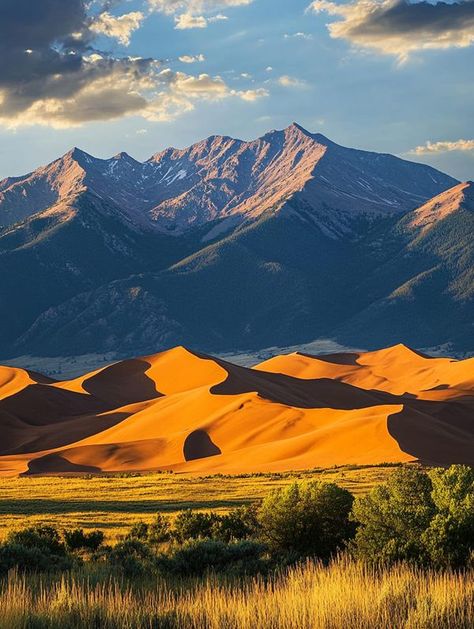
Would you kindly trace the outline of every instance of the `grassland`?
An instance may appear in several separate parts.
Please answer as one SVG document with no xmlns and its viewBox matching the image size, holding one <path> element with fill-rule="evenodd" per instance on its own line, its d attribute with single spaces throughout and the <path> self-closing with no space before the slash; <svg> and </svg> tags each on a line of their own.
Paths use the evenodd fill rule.
<svg viewBox="0 0 474 629">
<path fill-rule="evenodd" d="M 214 577 L 206 580 L 171 583 L 155 578 L 146 582 L 95 581 L 84 575 L 67 576 L 62 579 L 41 581 L 34 577 L 26 578 L 12 574 L 0 587 L 0 629 L 22 629 L 39 628 L 76 629 L 90 627 L 105 629 L 144 629 L 149 628 L 188 629 L 342 629 L 396 628 L 401 629 L 471 629 L 474 616 L 474 581 L 472 572 L 461 573 L 420 571 L 408 566 L 401 566 L 377 570 L 341 558 L 328 567 L 312 563 L 295 568 L 266 581 L 260 578 L 225 582 Z"/>
<path fill-rule="evenodd" d="M 288 473 L 233 476 L 210 476 L 200 477 L 169 473 L 163 474 L 55 477 L 0 478 L 0 539 L 9 530 L 36 524 L 51 524 L 60 528 L 80 527 L 85 529 L 98 528 L 105 532 L 108 541 L 115 541 L 137 520 L 151 521 L 155 513 L 174 513 L 187 508 L 206 511 L 211 510 L 223 513 L 234 507 L 252 502 L 263 497 L 273 488 L 285 485 L 297 479 L 319 479 L 337 483 L 357 495 L 366 492 L 376 484 L 385 481 L 394 466 L 379 466 L 375 467 L 343 467 Z"/>
</svg>

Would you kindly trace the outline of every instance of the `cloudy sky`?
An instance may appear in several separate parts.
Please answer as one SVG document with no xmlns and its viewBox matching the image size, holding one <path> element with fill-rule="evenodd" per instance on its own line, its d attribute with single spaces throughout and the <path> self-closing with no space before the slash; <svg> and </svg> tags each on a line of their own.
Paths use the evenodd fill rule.
<svg viewBox="0 0 474 629">
<path fill-rule="evenodd" d="M 97 156 L 107 158 L 123 150 L 142 160 L 168 145 L 182 147 L 211 134 L 224 134 L 248 140 L 274 128 L 282 128 L 294 121 L 343 145 L 396 154 L 431 164 L 461 179 L 474 179 L 474 0 L 456 3 L 381 0 L 80 0 L 0 0 L 0 177 L 23 174 L 77 146 Z"/>
</svg>

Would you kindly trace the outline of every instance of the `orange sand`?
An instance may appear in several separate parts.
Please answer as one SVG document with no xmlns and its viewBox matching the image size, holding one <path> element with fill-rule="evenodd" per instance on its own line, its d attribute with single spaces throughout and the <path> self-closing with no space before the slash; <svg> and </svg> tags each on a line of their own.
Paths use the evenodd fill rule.
<svg viewBox="0 0 474 629">
<path fill-rule="evenodd" d="M 198 473 L 276 471 L 349 464 L 420 461 L 432 464 L 474 463 L 474 359 L 461 361 L 423 356 L 402 345 L 374 352 L 313 357 L 297 354 L 278 356 L 251 369 L 240 367 L 178 347 L 156 355 L 124 361 L 68 382 L 52 382 L 23 370 L 0 367 L 0 475 L 130 471 L 168 469 Z"/>
</svg>

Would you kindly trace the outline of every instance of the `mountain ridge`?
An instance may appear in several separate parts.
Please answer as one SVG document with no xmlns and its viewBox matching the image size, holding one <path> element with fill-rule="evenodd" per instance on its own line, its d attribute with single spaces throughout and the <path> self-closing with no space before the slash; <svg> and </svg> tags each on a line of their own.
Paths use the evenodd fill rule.
<svg viewBox="0 0 474 629">
<path fill-rule="evenodd" d="M 214 135 L 185 149 L 168 149 L 141 163 L 123 153 L 102 161 L 76 149 L 27 177 L 0 182 L 0 222 L 11 222 L 0 231 L 0 256 L 4 276 L 0 289 L 0 356 L 60 356 L 99 352 L 132 355 L 183 343 L 215 352 L 301 344 L 319 338 L 334 338 L 346 345 L 371 348 L 385 343 L 402 341 L 419 348 L 452 343 L 453 351 L 474 351 L 474 333 L 472 328 L 473 266 L 471 184 L 463 184 L 433 169 L 388 155 L 344 148 L 295 124 L 249 142 Z M 15 223 L 11 217 L 12 208 L 22 216 Z"/>
</svg>

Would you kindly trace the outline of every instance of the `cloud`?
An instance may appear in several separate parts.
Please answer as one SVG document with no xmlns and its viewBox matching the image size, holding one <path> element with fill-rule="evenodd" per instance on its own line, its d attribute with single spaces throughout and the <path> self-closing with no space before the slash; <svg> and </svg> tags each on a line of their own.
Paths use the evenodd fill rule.
<svg viewBox="0 0 474 629">
<path fill-rule="evenodd" d="M 105 9 L 110 9 L 110 2 L 101 3 L 102 10 L 92 17 L 87 13 L 85 0 L 23 0 L 1 0 L 0 39 L 0 124 L 11 128 L 35 124 L 64 128 L 92 121 L 103 121 L 134 115 L 153 120 L 168 120 L 194 108 L 199 101 L 214 101 L 232 97 L 247 101 L 264 96 L 263 92 L 234 91 L 218 76 L 201 75 L 195 76 L 164 68 L 159 60 L 127 56 L 119 57 L 97 49 L 95 45 L 98 33 L 111 36 L 125 43 L 142 19 L 141 15 L 128 14 L 114 19 Z"/>
<path fill-rule="evenodd" d="M 434 143 L 427 141 L 425 145 L 421 145 L 410 151 L 409 154 L 423 155 L 448 152 L 457 151 L 474 151 L 474 139 L 468 140 L 460 139 L 456 141 L 439 141 Z"/>
<path fill-rule="evenodd" d="M 252 4 L 253 0 L 148 0 L 150 10 L 160 12 L 166 15 L 174 16 L 176 30 L 183 30 L 199 28 L 200 29 L 205 28 L 211 23 L 228 20 L 228 17 L 219 12 L 220 10 Z"/>
<path fill-rule="evenodd" d="M 200 14 L 211 13 L 234 7 L 245 6 L 251 4 L 254 0 L 147 0 L 151 9 L 170 15 L 181 13 Z"/>
<path fill-rule="evenodd" d="M 202 53 L 197 55 L 183 55 L 179 57 L 179 61 L 183 62 L 181 63 L 191 64 L 205 61 L 205 57 Z"/>
<path fill-rule="evenodd" d="M 123 45 L 128 46 L 130 42 L 131 35 L 135 30 L 139 29 L 144 18 L 144 14 L 140 12 L 133 12 L 116 17 L 107 12 L 103 12 L 92 22 L 90 27 L 93 32 L 115 38 Z"/>
<path fill-rule="evenodd" d="M 412 53 L 417 51 L 468 47 L 474 43 L 474 0 L 469 0 L 450 4 L 443 2 L 432 3 L 424 1 L 413 3 L 402 0 L 357 0 L 353 3 L 341 4 L 328 0 L 316 0 L 310 4 L 307 10 L 316 13 L 324 12 L 340 19 L 328 25 L 331 37 L 346 40 L 357 47 L 371 49 L 381 54 L 394 55 L 402 62 L 406 61 Z"/>
<path fill-rule="evenodd" d="M 284 87 L 289 88 L 303 88 L 307 86 L 307 83 L 303 80 L 287 75 L 282 75 L 277 80 L 278 84 Z"/>
<path fill-rule="evenodd" d="M 307 33 L 301 32 L 295 32 L 297 33 L 289 34 L 284 34 L 284 39 L 294 39 L 311 40 L 313 39 L 312 35 Z"/>
<path fill-rule="evenodd" d="M 185 13 L 175 17 L 175 29 L 179 30 L 183 30 L 201 28 L 207 28 L 208 23 L 207 19 L 203 16 L 195 16 L 188 13 Z"/>
</svg>

